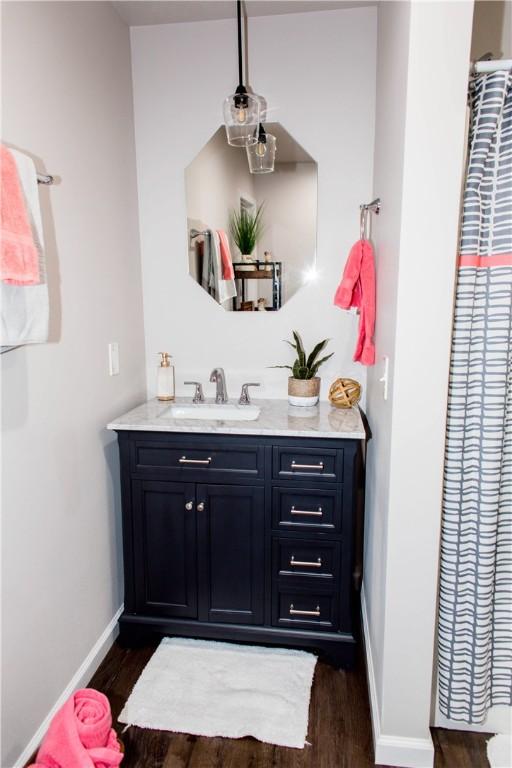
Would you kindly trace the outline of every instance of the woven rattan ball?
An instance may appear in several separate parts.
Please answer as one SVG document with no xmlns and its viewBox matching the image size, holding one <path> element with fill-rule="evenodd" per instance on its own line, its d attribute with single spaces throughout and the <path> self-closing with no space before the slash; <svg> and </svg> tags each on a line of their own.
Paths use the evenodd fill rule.
<svg viewBox="0 0 512 768">
<path fill-rule="evenodd" d="M 332 405 L 338 408 L 349 408 L 358 403 L 361 396 L 361 386 L 356 380 L 345 378 L 339 378 L 333 382 L 330 388 L 328 397 Z"/>
</svg>

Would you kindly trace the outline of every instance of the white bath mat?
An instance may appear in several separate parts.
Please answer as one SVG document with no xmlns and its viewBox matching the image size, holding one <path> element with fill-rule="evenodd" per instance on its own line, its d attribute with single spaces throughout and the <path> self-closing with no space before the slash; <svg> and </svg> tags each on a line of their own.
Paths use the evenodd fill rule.
<svg viewBox="0 0 512 768">
<path fill-rule="evenodd" d="M 509 735 L 496 735 L 487 742 L 487 754 L 491 768 L 511 768 L 512 764 L 512 737 Z"/>
<path fill-rule="evenodd" d="M 188 733 L 196 735 L 236 738 L 252 736 L 262 741 L 287 747 L 304 748 L 307 731 L 310 694 L 317 657 L 309 653 L 286 649 L 258 647 L 189 639 L 164 638 L 140 676 L 119 717 L 120 722 L 147 728 Z"/>
</svg>

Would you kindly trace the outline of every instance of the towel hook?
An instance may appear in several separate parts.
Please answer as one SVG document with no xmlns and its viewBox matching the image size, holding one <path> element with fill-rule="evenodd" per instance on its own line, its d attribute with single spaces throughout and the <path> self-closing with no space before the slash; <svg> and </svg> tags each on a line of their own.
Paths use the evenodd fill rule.
<svg viewBox="0 0 512 768">
<path fill-rule="evenodd" d="M 360 239 L 363 240 L 367 239 L 366 236 L 367 214 L 367 210 L 365 206 L 361 206 L 360 215 Z"/>
<path fill-rule="evenodd" d="M 363 240 L 367 239 L 367 233 L 368 215 L 370 211 L 378 215 L 380 212 L 381 206 L 381 202 L 380 198 L 376 198 L 368 204 L 360 204 L 360 239 Z"/>
</svg>

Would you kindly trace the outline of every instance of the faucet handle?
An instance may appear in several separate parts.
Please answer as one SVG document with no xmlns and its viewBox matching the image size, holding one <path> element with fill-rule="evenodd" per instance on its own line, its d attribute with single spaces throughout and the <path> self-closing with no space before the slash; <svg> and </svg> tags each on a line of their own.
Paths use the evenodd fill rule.
<svg viewBox="0 0 512 768">
<path fill-rule="evenodd" d="M 184 384 L 187 385 L 191 385 L 195 386 L 195 392 L 192 401 L 194 403 L 203 403 L 205 400 L 202 385 L 200 382 L 194 381 L 185 381 Z"/>
<path fill-rule="evenodd" d="M 259 387 L 261 383 L 249 383 L 243 383 L 239 403 L 241 405 L 249 405 L 251 402 L 248 389 L 249 386 Z"/>
</svg>

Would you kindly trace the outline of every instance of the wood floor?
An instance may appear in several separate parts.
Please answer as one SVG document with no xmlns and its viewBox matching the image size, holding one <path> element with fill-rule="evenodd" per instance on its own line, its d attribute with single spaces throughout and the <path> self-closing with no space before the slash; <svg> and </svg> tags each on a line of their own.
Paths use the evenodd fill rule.
<svg viewBox="0 0 512 768">
<path fill-rule="evenodd" d="M 221 738 L 209 738 L 130 727 L 122 736 L 126 752 L 121 768 L 370 768 L 374 767 L 370 715 L 364 664 L 360 657 L 356 670 L 349 672 L 336 670 L 322 662 L 317 665 L 311 701 L 308 740 L 312 745 L 300 750 L 277 747 L 248 738 L 233 740 Z M 116 729 L 120 732 L 123 727 L 116 722 L 117 716 L 142 670 L 154 651 L 155 645 L 134 649 L 125 649 L 115 644 L 90 682 L 90 686 L 104 692 L 110 700 Z M 432 733 L 436 751 L 435 768 L 487 768 L 486 741 L 489 735 L 434 729 Z"/>
</svg>

